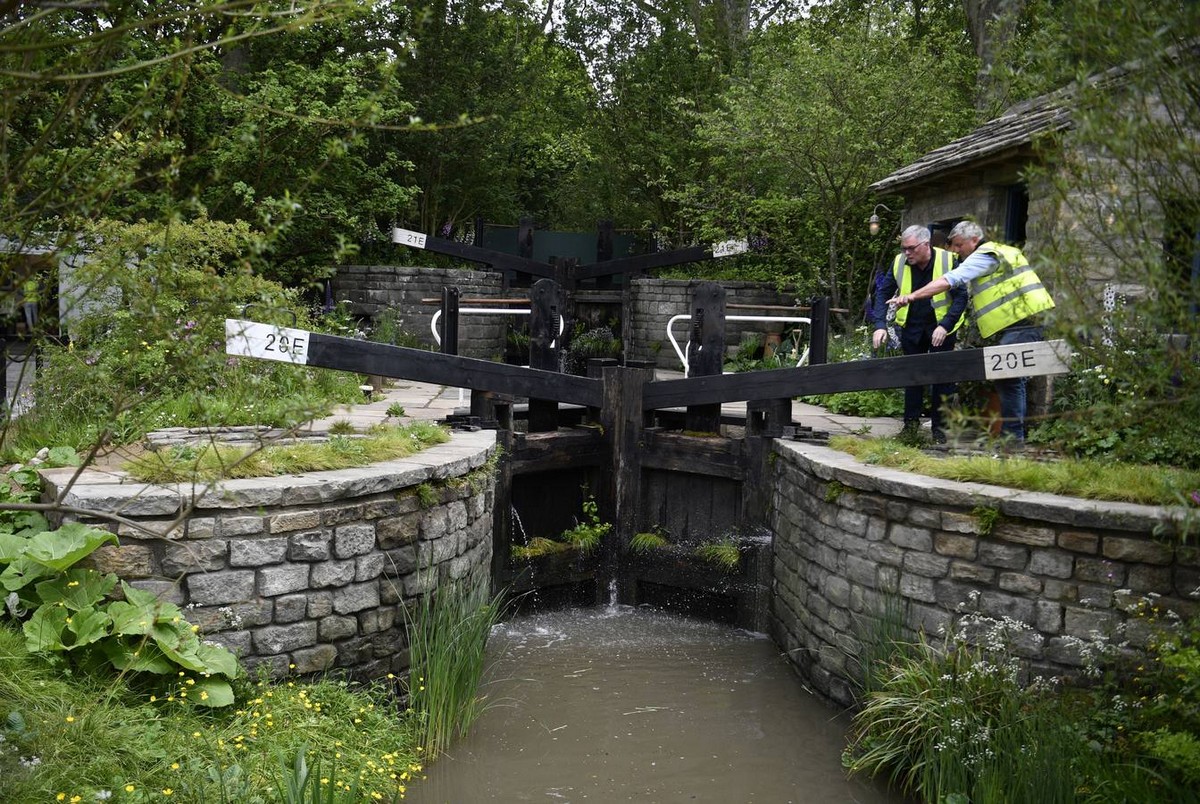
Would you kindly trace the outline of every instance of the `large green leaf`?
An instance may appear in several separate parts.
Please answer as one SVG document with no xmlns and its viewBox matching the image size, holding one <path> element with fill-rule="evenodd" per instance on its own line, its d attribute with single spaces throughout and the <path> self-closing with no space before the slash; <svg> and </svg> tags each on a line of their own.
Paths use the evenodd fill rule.
<svg viewBox="0 0 1200 804">
<path fill-rule="evenodd" d="M 90 568 L 72 568 L 71 570 L 50 580 L 41 582 L 36 585 L 37 594 L 44 603 L 52 603 L 63 602 L 69 610 L 78 611 L 90 608 L 104 598 L 115 586 L 117 579 L 115 575 L 104 575 Z"/>
<path fill-rule="evenodd" d="M 197 673 L 206 671 L 206 666 L 198 654 L 199 641 L 186 622 L 180 624 L 168 623 L 155 624 L 151 634 L 160 650 L 170 659 L 182 667 Z"/>
<path fill-rule="evenodd" d="M 53 570 L 33 560 L 26 555 L 21 555 L 6 567 L 0 575 L 0 584 L 8 591 L 18 591 L 41 578 L 54 574 Z"/>
<path fill-rule="evenodd" d="M 9 563 L 13 561 L 24 552 L 28 544 L 28 540 L 12 533 L 0 533 L 0 563 Z"/>
<path fill-rule="evenodd" d="M 108 636 L 108 632 L 111 621 L 109 615 L 102 611 L 92 608 L 72 613 L 67 622 L 67 627 L 73 636 L 69 649 L 91 644 Z"/>
<path fill-rule="evenodd" d="M 153 642 L 145 640 L 110 639 L 102 643 L 102 649 L 116 669 L 165 675 L 176 672 L 176 666 L 166 658 Z"/>
<path fill-rule="evenodd" d="M 196 679 L 196 683 L 189 693 L 188 700 L 197 705 L 218 708 L 232 705 L 235 699 L 231 685 L 223 679 L 207 678 Z"/>
<path fill-rule="evenodd" d="M 182 612 L 177 605 L 168 601 L 160 600 L 154 593 L 138 589 L 122 581 L 122 589 L 124 596 L 128 602 L 150 613 L 154 622 L 180 623 L 185 621 Z"/>
<path fill-rule="evenodd" d="M 78 523 L 69 523 L 54 531 L 46 531 L 38 534 L 31 539 L 25 555 L 32 560 L 56 571 L 64 571 L 105 543 L 118 543 L 115 534 Z"/>
<path fill-rule="evenodd" d="M 202 642 L 197 649 L 197 654 L 209 674 L 219 674 L 231 678 L 236 678 L 240 673 L 240 666 L 236 657 L 230 650 L 218 645 L 207 644 Z"/>
<path fill-rule="evenodd" d="M 47 651 L 61 651 L 66 649 L 62 639 L 69 613 L 65 606 L 54 605 L 39 607 L 31 619 L 23 625 L 27 649 L 31 654 Z"/>
<path fill-rule="evenodd" d="M 112 620 L 114 633 L 128 635 L 147 635 L 155 624 L 156 608 L 153 604 L 147 605 L 135 605 L 126 601 L 117 601 L 110 604 L 107 609 Z"/>
</svg>

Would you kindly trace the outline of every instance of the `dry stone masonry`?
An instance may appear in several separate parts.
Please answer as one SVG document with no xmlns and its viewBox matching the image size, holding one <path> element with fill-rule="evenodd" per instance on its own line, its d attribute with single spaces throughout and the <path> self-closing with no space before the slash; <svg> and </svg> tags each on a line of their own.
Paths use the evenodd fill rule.
<svg viewBox="0 0 1200 804">
<path fill-rule="evenodd" d="M 187 485 L 151 486 L 112 474 L 88 471 L 72 485 L 73 470 L 46 470 L 44 494 L 47 501 L 67 489 L 63 503 L 76 509 L 116 513 L 124 519 L 118 526 L 102 518 L 82 520 L 117 532 L 121 544 L 104 546 L 93 555 L 94 566 L 180 605 L 205 636 L 232 649 L 252 672 L 262 664 L 274 675 L 342 669 L 363 678 L 407 669 L 404 604 L 439 584 L 453 581 L 489 590 L 493 516 L 495 432 L 453 433 L 450 441 L 406 458 L 361 468 L 287 476 L 225 481 L 212 489 Z"/>
<path fill-rule="evenodd" d="M 1038 675 L 1078 675 L 1084 667 L 1088 645 L 1098 638 L 1145 645 L 1146 630 L 1127 613 L 1127 604 L 1149 596 L 1159 606 L 1187 617 L 1198 610 L 1200 559 L 1195 548 L 1177 547 L 1171 523 L 1179 512 L 1166 508 L 1075 499 L 971 483 L 947 481 L 862 464 L 844 453 L 814 445 L 778 441 L 772 521 L 775 534 L 773 636 L 807 679 L 826 696 L 846 705 L 853 703 L 859 626 L 882 611 L 889 595 L 908 605 L 908 625 L 937 639 L 967 613 L 997 620 L 1008 618 L 1026 624 L 1009 647 Z"/>
</svg>

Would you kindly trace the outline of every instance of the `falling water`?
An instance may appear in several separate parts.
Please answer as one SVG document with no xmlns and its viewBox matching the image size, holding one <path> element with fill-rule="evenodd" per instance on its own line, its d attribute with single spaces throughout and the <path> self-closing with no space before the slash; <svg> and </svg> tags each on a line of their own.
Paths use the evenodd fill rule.
<svg viewBox="0 0 1200 804">
<path fill-rule="evenodd" d="M 528 537 L 523 526 L 521 519 L 515 505 L 511 506 L 512 519 L 516 530 L 520 535 L 522 545 L 528 541 Z"/>
</svg>

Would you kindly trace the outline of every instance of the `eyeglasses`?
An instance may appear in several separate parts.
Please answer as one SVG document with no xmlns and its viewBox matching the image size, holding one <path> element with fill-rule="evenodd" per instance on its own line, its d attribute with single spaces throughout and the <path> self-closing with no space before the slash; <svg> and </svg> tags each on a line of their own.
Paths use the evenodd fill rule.
<svg viewBox="0 0 1200 804">
<path fill-rule="evenodd" d="M 915 251 L 919 249 L 927 243 L 924 242 L 908 246 L 901 245 L 901 250 L 905 252 L 910 252 Z"/>
</svg>

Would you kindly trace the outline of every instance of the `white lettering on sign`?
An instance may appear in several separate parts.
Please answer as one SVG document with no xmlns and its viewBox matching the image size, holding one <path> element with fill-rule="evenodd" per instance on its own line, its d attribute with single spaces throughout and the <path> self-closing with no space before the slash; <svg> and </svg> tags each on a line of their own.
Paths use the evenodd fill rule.
<svg viewBox="0 0 1200 804">
<path fill-rule="evenodd" d="M 392 242 L 423 250 L 426 246 L 427 235 L 423 233 L 394 227 L 392 237 Z"/>
<path fill-rule="evenodd" d="M 749 251 L 749 245 L 748 240 L 731 240 L 713 244 L 712 249 L 713 258 L 718 258 L 740 254 Z"/>
<path fill-rule="evenodd" d="M 1065 341 L 1057 340 L 999 346 L 984 347 L 982 350 L 985 363 L 985 377 L 989 380 L 1068 373 L 1069 367 L 1066 357 L 1070 353 Z"/>
<path fill-rule="evenodd" d="M 308 359 L 308 350 L 311 334 L 307 331 L 242 320 L 226 319 L 226 354 L 250 357 L 300 364 L 306 364 Z"/>
</svg>

